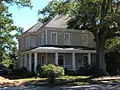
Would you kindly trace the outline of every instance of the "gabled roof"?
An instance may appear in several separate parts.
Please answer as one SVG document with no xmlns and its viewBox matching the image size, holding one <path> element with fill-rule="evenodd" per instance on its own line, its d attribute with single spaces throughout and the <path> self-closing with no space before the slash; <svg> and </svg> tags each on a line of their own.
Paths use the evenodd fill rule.
<svg viewBox="0 0 120 90">
<path fill-rule="evenodd" d="M 26 31 L 29 32 L 36 32 L 43 24 L 40 22 L 37 23 L 28 30 Z"/>
<path fill-rule="evenodd" d="M 60 28 L 67 28 L 67 20 L 68 20 L 66 16 L 62 16 L 56 15 L 52 20 L 45 23 L 44 24 L 40 22 L 37 23 L 25 32 L 23 33 L 30 32 L 35 32 L 41 28 L 43 27 L 47 27 Z"/>
<path fill-rule="evenodd" d="M 67 28 L 69 26 L 67 25 L 68 17 L 66 16 L 62 16 L 56 15 L 52 20 L 45 25 L 45 27 L 49 27 L 60 28 Z"/>
</svg>

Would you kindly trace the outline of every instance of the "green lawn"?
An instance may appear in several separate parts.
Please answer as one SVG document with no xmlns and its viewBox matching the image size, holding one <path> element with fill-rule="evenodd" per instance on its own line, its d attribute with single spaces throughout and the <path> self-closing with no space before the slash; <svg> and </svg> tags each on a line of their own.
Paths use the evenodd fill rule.
<svg viewBox="0 0 120 90">
<path fill-rule="evenodd" d="M 103 76 L 99 77 L 92 77 L 92 78 L 89 76 L 61 76 L 63 77 L 56 78 L 56 81 L 54 85 L 52 85 L 53 86 L 57 86 L 70 85 L 74 85 L 89 84 L 105 84 L 116 83 L 120 83 L 120 76 L 107 76 L 101 77 Z M 51 86 L 50 82 L 49 84 L 48 81 L 48 79 L 46 78 L 25 78 L 21 79 L 16 79 L 14 80 L 22 83 L 24 84 L 22 85 L 32 85 L 47 86 Z M 0 81 L 3 80 L 4 81 L 2 77 Z"/>
<path fill-rule="evenodd" d="M 88 78 L 88 76 L 61 76 L 63 77 L 56 78 L 56 85 L 67 85 L 80 84 L 88 84 L 88 82 L 76 82 L 74 81 L 81 79 L 79 80 Z M 23 82 L 23 83 L 31 85 L 31 84 L 34 85 L 43 85 L 41 86 L 46 85 L 44 86 L 48 85 L 49 87 L 50 83 L 49 85 L 47 78 L 25 78 L 23 79 L 18 79 L 17 81 Z"/>
</svg>

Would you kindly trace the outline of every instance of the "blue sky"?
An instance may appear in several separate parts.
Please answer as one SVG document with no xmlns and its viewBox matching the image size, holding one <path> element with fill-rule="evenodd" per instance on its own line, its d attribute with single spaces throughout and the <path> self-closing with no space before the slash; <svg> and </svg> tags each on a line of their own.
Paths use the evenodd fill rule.
<svg viewBox="0 0 120 90">
<path fill-rule="evenodd" d="M 28 29 L 36 23 L 37 23 L 38 17 L 38 13 L 37 13 L 39 9 L 41 9 L 45 7 L 48 3 L 50 0 L 31 0 L 33 7 L 32 9 L 31 9 L 27 7 L 23 8 L 19 8 L 16 6 L 10 6 L 9 10 L 12 14 L 12 18 L 14 19 L 14 24 L 16 25 L 24 28 L 24 31 Z"/>
</svg>

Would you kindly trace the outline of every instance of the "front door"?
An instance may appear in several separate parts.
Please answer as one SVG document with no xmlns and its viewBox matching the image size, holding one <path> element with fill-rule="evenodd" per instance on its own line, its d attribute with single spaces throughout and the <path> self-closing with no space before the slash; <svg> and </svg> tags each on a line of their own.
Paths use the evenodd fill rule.
<svg viewBox="0 0 120 90">
<path fill-rule="evenodd" d="M 63 54 L 59 54 L 58 57 L 58 65 L 63 66 L 64 66 L 64 55 Z"/>
<path fill-rule="evenodd" d="M 34 54 L 33 52 L 31 58 L 32 60 L 31 71 L 34 72 Z"/>
<path fill-rule="evenodd" d="M 41 55 L 41 60 L 40 58 L 41 64 L 41 66 L 45 64 L 45 59 L 44 55 Z"/>
</svg>

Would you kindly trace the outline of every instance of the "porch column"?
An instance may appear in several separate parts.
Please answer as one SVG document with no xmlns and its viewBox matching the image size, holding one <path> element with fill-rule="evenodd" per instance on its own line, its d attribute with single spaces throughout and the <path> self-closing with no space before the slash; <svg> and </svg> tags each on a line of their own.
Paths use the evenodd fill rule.
<svg viewBox="0 0 120 90">
<path fill-rule="evenodd" d="M 34 53 L 34 72 L 37 73 L 36 66 L 37 68 L 37 53 Z"/>
<path fill-rule="evenodd" d="M 91 65 L 91 53 L 89 51 L 88 56 L 88 64 Z"/>
<path fill-rule="evenodd" d="M 55 55 L 55 64 L 58 65 L 58 52 L 56 52 Z"/>
<path fill-rule="evenodd" d="M 75 70 L 76 70 L 75 58 L 75 53 L 73 51 L 72 56 L 72 69 Z"/>
<path fill-rule="evenodd" d="M 31 71 L 31 64 L 32 66 L 31 62 L 32 58 L 31 60 L 31 53 L 29 53 L 29 71 Z"/>
</svg>

